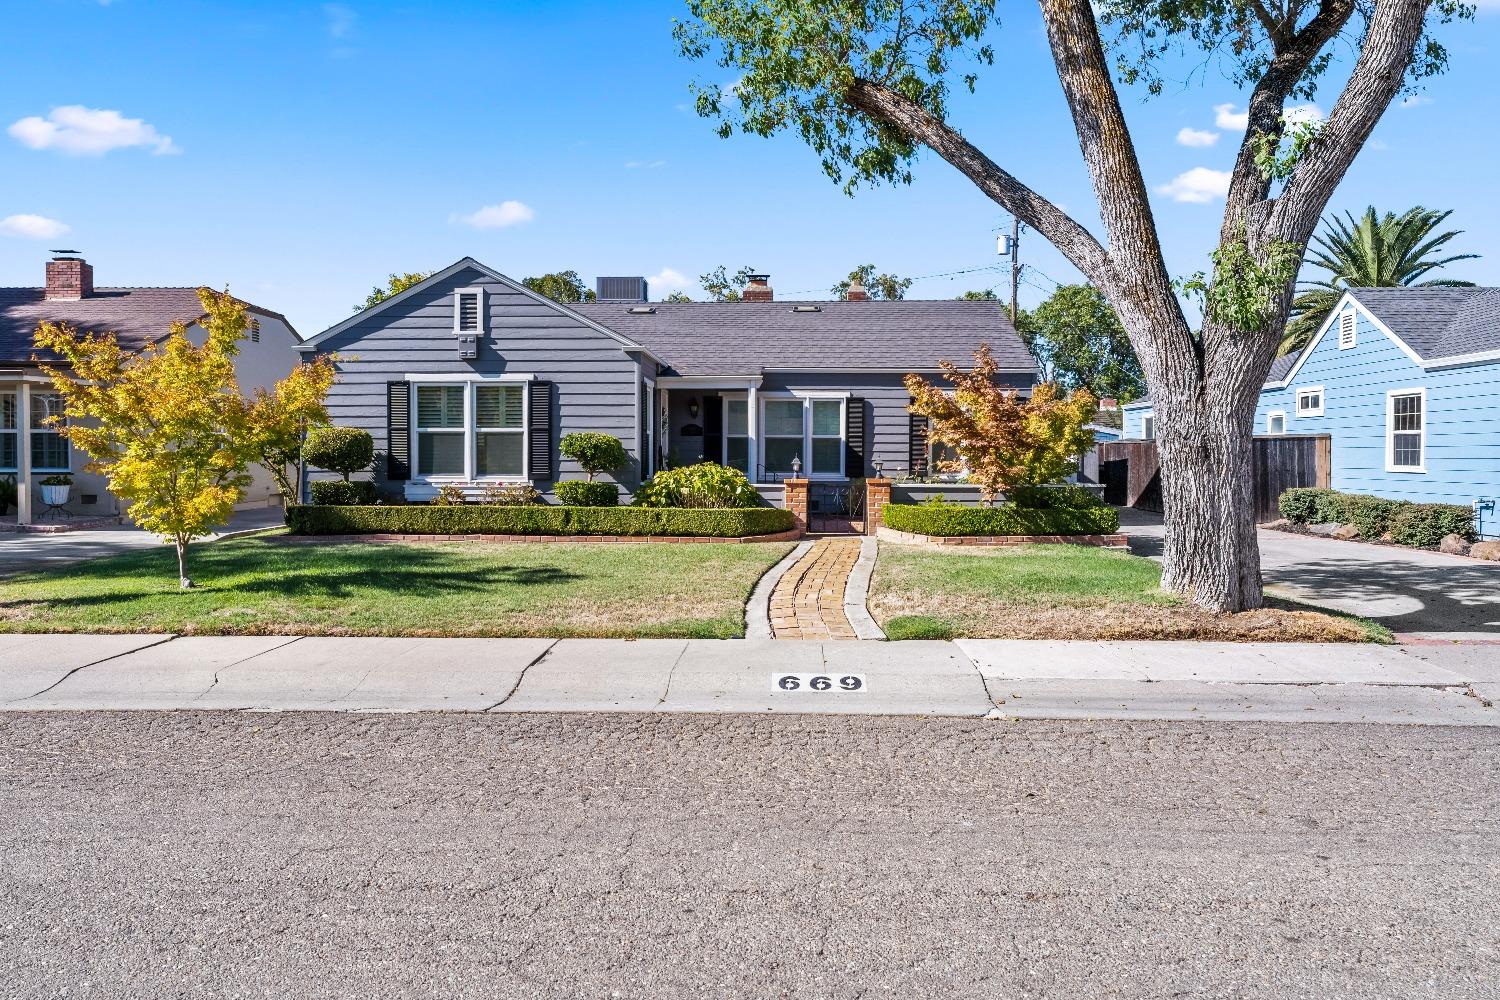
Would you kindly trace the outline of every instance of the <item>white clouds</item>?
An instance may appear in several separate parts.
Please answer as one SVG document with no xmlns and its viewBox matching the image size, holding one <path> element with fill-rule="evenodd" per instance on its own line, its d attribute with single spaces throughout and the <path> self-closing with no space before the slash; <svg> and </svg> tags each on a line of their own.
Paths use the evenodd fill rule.
<svg viewBox="0 0 1500 1000">
<path fill-rule="evenodd" d="M 1218 132 L 1194 129 L 1189 127 L 1184 127 L 1177 132 L 1176 141 L 1181 145 L 1192 148 L 1199 148 L 1210 147 L 1216 144 L 1220 136 Z"/>
<path fill-rule="evenodd" d="M 666 165 L 666 160 L 632 160 L 624 163 L 625 169 L 656 169 Z"/>
<path fill-rule="evenodd" d="M 0 235 L 29 239 L 51 239 L 65 235 L 71 231 L 70 227 L 60 221 L 33 214 L 16 214 L 0 220 Z"/>
<path fill-rule="evenodd" d="M 1248 110 L 1240 112 L 1234 111 L 1235 105 L 1231 103 L 1214 105 L 1216 127 L 1223 129 L 1242 131 L 1248 126 Z"/>
<path fill-rule="evenodd" d="M 680 272 L 670 267 L 663 267 L 661 271 L 647 278 L 651 291 L 664 294 L 669 291 L 687 291 L 697 283 L 690 282 L 688 278 Z"/>
<path fill-rule="evenodd" d="M 1248 111 L 1235 111 L 1236 105 L 1232 103 L 1214 105 L 1215 123 L 1221 129 L 1240 131 L 1246 130 L 1248 123 Z M 1283 116 L 1288 123 L 1293 125 L 1308 122 L 1321 121 L 1324 117 L 1320 108 L 1314 103 L 1301 104 L 1284 109 Z"/>
<path fill-rule="evenodd" d="M 134 147 L 149 147 L 156 156 L 181 153 L 171 137 L 162 135 L 151 125 L 140 119 L 125 118 L 116 110 L 91 109 L 80 105 L 54 107 L 47 117 L 33 116 L 21 119 L 9 126 L 8 133 L 30 149 L 43 150 L 53 149 L 69 155 L 101 155 L 114 149 Z"/>
<path fill-rule="evenodd" d="M 1433 103 L 1433 98 L 1424 95 L 1414 94 L 1406 97 L 1400 101 L 1398 106 L 1403 109 L 1408 109 Z"/>
<path fill-rule="evenodd" d="M 451 221 L 459 222 L 476 229 L 494 229 L 505 228 L 531 221 L 536 216 L 532 208 L 517 200 L 507 200 L 497 204 L 484 206 L 475 212 L 466 215 L 456 214 L 451 217 Z"/>
<path fill-rule="evenodd" d="M 1195 167 L 1179 175 L 1170 182 L 1154 189 L 1159 193 L 1167 195 L 1179 202 L 1197 204 L 1208 203 L 1227 194 L 1231 179 L 1230 171 L 1219 171 L 1204 167 Z"/>
</svg>

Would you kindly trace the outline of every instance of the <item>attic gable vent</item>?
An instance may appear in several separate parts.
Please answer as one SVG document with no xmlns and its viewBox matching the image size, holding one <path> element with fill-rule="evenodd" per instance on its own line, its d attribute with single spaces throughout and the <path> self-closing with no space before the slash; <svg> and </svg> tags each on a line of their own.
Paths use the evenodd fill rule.
<svg viewBox="0 0 1500 1000">
<path fill-rule="evenodd" d="M 1357 322 L 1355 313 L 1351 308 L 1341 313 L 1339 319 L 1339 329 L 1338 346 L 1340 350 L 1356 347 L 1357 339 Z"/>
<path fill-rule="evenodd" d="M 821 312 L 821 307 L 817 305 L 795 305 L 791 311 L 795 313 L 816 313 Z"/>
<path fill-rule="evenodd" d="M 460 291 L 457 297 L 457 315 L 456 319 L 458 332 L 478 332 L 479 324 L 479 293 L 475 291 Z"/>
</svg>

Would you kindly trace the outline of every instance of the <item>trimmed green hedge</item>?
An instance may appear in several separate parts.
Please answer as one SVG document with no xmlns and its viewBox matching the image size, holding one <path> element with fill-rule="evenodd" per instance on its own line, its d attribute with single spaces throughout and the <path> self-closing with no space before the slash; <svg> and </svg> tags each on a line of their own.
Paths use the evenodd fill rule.
<svg viewBox="0 0 1500 1000">
<path fill-rule="evenodd" d="M 1046 508 L 1020 507 L 1009 503 L 988 507 L 974 507 L 929 503 L 925 504 L 890 504 L 883 508 L 884 525 L 899 531 L 939 536 L 1108 534 L 1119 530 L 1119 514 L 1114 508 L 1096 503 L 1090 506 Z"/>
<path fill-rule="evenodd" d="M 564 506 L 595 507 L 610 507 L 618 505 L 619 493 L 618 486 L 611 482 L 591 482 L 579 480 L 558 481 L 554 486 L 554 493 Z"/>
<path fill-rule="evenodd" d="M 374 483 L 367 480 L 355 481 L 333 480 L 314 480 L 309 483 L 312 502 L 317 505 L 342 506 L 373 504 L 376 500 L 376 489 Z"/>
<path fill-rule="evenodd" d="M 739 537 L 773 534 L 793 529 L 795 521 L 791 513 L 778 508 L 718 509 L 685 509 L 616 507 L 517 506 L 462 505 L 446 506 L 292 506 L 287 509 L 287 525 L 294 535 L 385 533 L 398 534 L 479 534 Z"/>
<path fill-rule="evenodd" d="M 1283 517 L 1297 524 L 1316 524 L 1327 523 L 1354 524 L 1363 538 L 1377 540 L 1389 533 L 1391 541 L 1413 547 L 1435 547 L 1447 534 L 1455 534 L 1472 542 L 1475 538 L 1472 508 L 1463 505 L 1421 504 L 1366 495 L 1346 494 L 1330 489 L 1312 488 L 1298 488 L 1284 491 L 1277 504 Z"/>
</svg>

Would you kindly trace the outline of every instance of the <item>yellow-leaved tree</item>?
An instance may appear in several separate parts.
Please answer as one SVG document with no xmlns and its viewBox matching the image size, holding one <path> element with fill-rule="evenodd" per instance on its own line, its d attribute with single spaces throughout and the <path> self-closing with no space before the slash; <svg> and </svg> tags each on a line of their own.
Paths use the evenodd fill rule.
<svg viewBox="0 0 1500 1000">
<path fill-rule="evenodd" d="M 248 463 L 260 460 L 258 428 L 274 423 L 268 411 L 287 402 L 281 386 L 250 401 L 241 398 L 233 363 L 247 326 L 245 306 L 227 293 L 198 290 L 205 314 L 198 323 L 205 333 L 201 347 L 193 343 L 184 324 L 174 323 L 162 339 L 137 352 L 121 348 L 113 334 L 81 333 L 71 326 L 46 323 L 34 335 L 36 347 L 54 352 L 66 365 L 41 367 L 65 402 L 63 418 L 55 421 L 56 429 L 90 457 L 89 470 L 106 475 L 112 492 L 129 503 L 128 515 L 137 525 L 175 543 L 181 588 L 193 587 L 187 569 L 188 544 L 228 520 L 249 481 Z M 290 394 L 305 413 L 321 412 L 321 397 L 312 408 L 306 398 L 322 377 L 293 373 L 298 386 Z"/>
<path fill-rule="evenodd" d="M 285 378 L 269 389 L 257 388 L 249 399 L 244 401 L 244 422 L 248 435 L 252 460 L 266 469 L 276 483 L 285 504 L 295 503 L 297 499 L 296 467 L 307 431 L 328 424 L 325 400 L 336 376 L 334 355 L 322 355 L 312 361 L 300 364 Z"/>
<path fill-rule="evenodd" d="M 908 374 L 903 383 L 913 398 L 910 411 L 930 419 L 929 440 L 951 446 L 959 458 L 943 471 L 966 471 L 968 478 L 980 486 L 984 501 L 991 504 L 997 495 L 1017 487 L 1037 486 L 1061 481 L 1074 470 L 1078 456 L 1093 446 L 1093 435 L 1086 427 L 1097 411 L 1097 398 L 1082 388 L 1063 399 L 1053 383 L 1035 385 L 1029 400 L 995 382 L 999 368 L 987 343 L 975 351 L 973 368 L 965 372 L 949 361 L 939 362 L 951 390 L 930 383 L 917 374 Z"/>
</svg>

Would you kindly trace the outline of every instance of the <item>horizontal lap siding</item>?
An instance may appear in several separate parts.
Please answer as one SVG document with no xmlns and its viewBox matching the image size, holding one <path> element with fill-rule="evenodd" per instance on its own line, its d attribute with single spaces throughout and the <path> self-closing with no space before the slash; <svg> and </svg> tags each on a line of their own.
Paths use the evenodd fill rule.
<svg viewBox="0 0 1500 1000">
<path fill-rule="evenodd" d="M 1285 388 L 1263 392 L 1256 413 L 1256 433 L 1265 433 L 1267 412 L 1284 410 L 1288 434 L 1328 433 L 1333 439 L 1332 486 L 1339 490 L 1421 502 L 1471 504 L 1476 498 L 1500 496 L 1500 363 L 1439 370 L 1424 370 L 1360 313 L 1355 348 L 1338 350 L 1336 329 L 1328 332 Z M 1408 388 L 1426 388 L 1426 473 L 1387 472 L 1386 467 L 1387 391 Z M 1296 390 L 1321 385 L 1325 392 L 1324 417 L 1297 417 Z"/>
<path fill-rule="evenodd" d="M 631 462 L 617 479 L 627 493 L 634 491 L 639 469 L 636 423 L 638 365 L 616 340 L 472 270 L 454 276 L 357 324 L 321 345 L 324 350 L 340 354 L 339 379 L 329 396 L 329 412 L 335 424 L 364 428 L 374 436 L 378 453 L 377 481 L 384 481 L 386 441 L 386 383 L 413 374 L 530 374 L 555 385 L 556 438 L 573 431 L 600 431 L 621 438 Z M 459 287 L 485 287 L 488 327 L 475 361 L 459 360 L 453 330 L 453 291 Z M 554 463 L 563 478 L 583 478 L 582 470 L 570 460 L 559 461 L 554 442 Z"/>
</svg>

